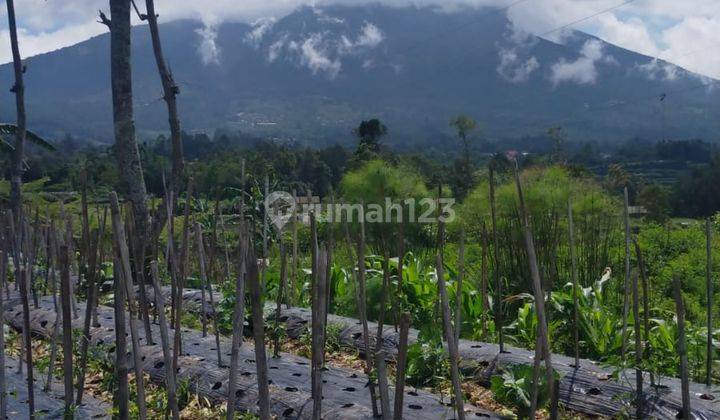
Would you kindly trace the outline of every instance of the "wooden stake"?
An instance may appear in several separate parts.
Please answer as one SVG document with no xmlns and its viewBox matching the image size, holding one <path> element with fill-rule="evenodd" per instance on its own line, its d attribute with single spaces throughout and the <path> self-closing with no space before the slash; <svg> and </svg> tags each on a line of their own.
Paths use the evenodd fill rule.
<svg viewBox="0 0 720 420">
<path fill-rule="evenodd" d="M 455 411 L 459 420 L 464 420 L 465 416 L 464 412 L 463 393 L 461 388 L 460 379 L 459 366 L 458 368 L 459 358 L 457 344 L 454 338 L 452 322 L 448 298 L 444 276 L 444 269 L 442 255 L 438 254 L 436 258 L 437 281 L 442 308 L 443 321 L 445 328 L 446 339 L 450 358 L 451 376 L 454 392 Z"/>
<path fill-rule="evenodd" d="M 8 260 L 6 251 L 1 243 L 0 245 L 0 320 L 4 320 L 4 314 L 3 289 L 6 289 L 7 270 Z M 6 390 L 5 369 L 6 371 L 5 358 L 5 350 L 4 325 L 0 325 L 0 390 Z M 6 392 L 0 392 L 0 419 L 7 419 L 7 397 Z M 2 230 L 0 230 L 0 237 L 2 233 Z M 3 244 L 7 242 L 4 239 Z"/>
<path fill-rule="evenodd" d="M 235 295 L 236 299 L 234 307 L 233 318 L 233 327 L 231 351 L 231 358 L 228 387 L 228 393 L 227 420 L 234 420 L 235 404 L 237 388 L 237 374 L 239 359 L 239 350 L 242 343 L 244 324 L 245 302 L 245 280 L 247 264 L 247 247 L 248 235 L 244 228 L 244 221 L 240 222 L 239 254 L 240 258 L 235 283 Z"/>
<path fill-rule="evenodd" d="M 298 215 L 295 210 L 292 215 L 292 254 L 291 281 L 290 292 L 288 296 L 288 303 L 287 307 L 296 303 L 295 295 L 297 288 L 298 260 L 298 231 L 297 227 L 298 221 Z M 293 190 L 293 197 L 294 203 L 297 203 L 297 195 L 295 190 Z"/>
<path fill-rule="evenodd" d="M 691 407 L 689 391 L 689 384 L 688 361 L 686 347 L 685 326 L 684 321 L 685 315 L 685 311 L 679 277 L 674 277 L 673 282 L 678 331 L 678 342 L 677 346 L 680 359 L 680 366 L 682 405 L 681 418 L 688 420 L 693 418 L 691 412 Z"/>
<path fill-rule="evenodd" d="M 706 370 L 706 385 L 709 387 L 712 383 L 712 366 L 714 347 L 712 342 L 713 338 L 713 320 L 712 316 L 714 295 L 712 279 L 712 224 L 710 219 L 706 219 L 706 276 L 707 298 L 707 347 Z"/>
<path fill-rule="evenodd" d="M 165 371 L 166 375 L 165 381 L 168 394 L 168 403 L 172 416 L 173 420 L 179 420 L 179 410 L 176 392 L 176 381 L 175 372 L 172 368 L 172 355 L 170 345 L 169 335 L 165 311 L 165 304 L 160 285 L 157 262 L 152 260 L 151 265 L 152 284 L 154 289 L 155 303 L 158 319 Z"/>
<path fill-rule="evenodd" d="M 649 292 L 650 294 L 649 284 L 646 272 L 642 250 L 637 239 L 633 238 L 637 258 L 638 262 L 638 266 L 642 282 L 643 304 L 643 325 L 644 333 L 643 337 L 644 341 L 644 350 L 643 354 L 646 359 L 650 359 L 649 342 L 650 329 L 649 320 L 650 315 L 649 302 Z M 654 375 L 651 371 L 649 375 L 651 386 L 655 386 Z"/>
<path fill-rule="evenodd" d="M 487 341 L 488 333 L 488 297 L 488 234 L 485 223 L 483 223 L 482 232 L 482 246 L 481 269 L 481 283 L 480 288 L 481 292 L 482 312 L 482 339 Z"/>
<path fill-rule="evenodd" d="M 59 261 L 61 272 L 61 286 L 60 290 L 62 311 L 63 349 L 64 394 L 66 416 L 70 413 L 71 407 L 73 403 L 73 365 L 72 361 L 73 355 L 73 345 L 70 294 L 70 271 L 68 257 L 68 248 L 66 244 L 60 247 Z"/>
<path fill-rule="evenodd" d="M 113 401 L 113 405 L 118 408 L 118 418 L 123 419 L 129 418 L 130 393 L 128 387 L 128 378 L 127 349 L 125 327 L 125 281 L 123 278 L 122 270 L 114 270 L 115 300 L 115 341 L 115 373 L 118 381 L 117 390 L 114 395 Z M 120 268 L 120 261 L 117 256 L 117 244 L 115 247 L 115 259 L 113 265 Z"/>
<path fill-rule="evenodd" d="M 402 418 L 405 383 L 405 375 L 407 364 L 408 338 L 410 323 L 410 315 L 407 311 L 401 314 L 400 321 L 400 329 L 398 351 L 398 356 L 396 368 L 396 379 L 394 403 L 394 420 L 401 420 Z"/>
<path fill-rule="evenodd" d="M 639 301 L 638 275 L 637 271 L 632 273 L 633 286 L 633 315 L 635 342 L 635 363 L 636 385 L 636 415 L 638 419 L 643 419 L 643 378 L 642 363 L 643 353 L 642 340 L 640 328 Z"/>
<path fill-rule="evenodd" d="M 325 335 L 324 314 L 325 308 L 327 264 L 327 251 L 323 248 L 313 253 L 316 260 L 316 270 L 313 274 L 312 313 L 312 348 L 311 373 L 313 408 L 313 413 L 312 418 L 315 420 L 320 420 L 322 416 L 322 393 L 323 389 L 322 378 L 322 370 L 324 366 L 324 351 Z M 314 228 L 314 214 L 311 212 L 311 223 Z M 317 244 L 314 242 L 313 247 L 317 249 Z"/>
<path fill-rule="evenodd" d="M 493 271 L 495 287 L 494 315 L 495 321 L 495 329 L 498 335 L 499 352 L 502 353 L 504 349 L 503 325 L 502 284 L 500 275 L 499 258 L 499 237 L 497 229 L 497 218 L 495 195 L 495 190 L 494 169 L 492 163 L 489 166 L 489 187 L 492 231 L 493 241 Z"/>
<path fill-rule="evenodd" d="M 282 237 L 282 230 L 278 236 L 279 236 L 278 240 L 280 253 L 280 281 L 278 287 L 278 293 L 276 305 L 274 328 L 275 326 L 275 331 L 273 335 L 274 339 L 273 357 L 279 357 L 280 341 L 280 337 L 279 330 L 282 306 L 282 303 L 286 295 L 285 290 L 287 286 L 286 275 L 286 252 Z"/>
<path fill-rule="evenodd" d="M 270 419 L 269 408 L 268 371 L 265 344 L 265 341 L 262 288 L 260 282 L 257 264 L 257 260 L 251 246 L 248 246 L 247 263 L 247 278 L 250 289 L 252 305 L 253 332 L 255 348 L 255 355 L 257 375 L 259 400 L 258 402 L 259 410 L 259 417 L 262 419 Z"/>
<path fill-rule="evenodd" d="M 622 320 L 623 320 L 621 337 L 622 335 L 621 352 L 621 362 L 625 364 L 625 358 L 627 342 L 627 328 L 629 308 L 629 300 L 630 264 L 630 234 L 629 211 L 629 205 L 628 190 L 626 186 L 624 189 L 624 210 L 623 214 L 625 234 L 625 276 L 623 290 L 623 307 Z"/>
<path fill-rule="evenodd" d="M 386 304 L 389 286 L 390 275 L 389 270 L 389 251 L 385 245 L 383 263 L 383 280 L 379 305 L 379 311 L 377 323 L 377 330 L 374 355 L 375 356 L 376 370 L 378 378 L 378 388 L 380 396 L 382 419 L 391 419 L 389 395 L 385 359 L 386 355 L 383 349 L 384 335 L 384 321 L 386 309 Z"/>
<path fill-rule="evenodd" d="M 573 331 L 575 364 L 574 368 L 579 370 L 579 312 L 578 291 L 579 287 L 578 282 L 578 273 L 576 251 L 575 245 L 574 226 L 573 218 L 572 201 L 569 199 L 568 206 L 568 229 L 571 264 L 571 270 L 573 290 Z"/>
<path fill-rule="evenodd" d="M 107 212 L 106 208 L 101 221 L 99 219 L 99 225 L 94 242 L 88 246 L 89 252 L 88 281 L 88 290 L 86 302 L 86 307 L 83 332 L 81 339 L 80 359 L 79 363 L 80 367 L 78 375 L 76 390 L 76 406 L 81 406 L 84 391 L 85 375 L 87 365 L 91 323 L 97 300 L 97 286 L 98 268 L 102 261 L 98 259 L 98 253 L 99 249 L 103 248 L 103 242 Z M 100 258 L 102 258 L 102 251 L 100 251 Z"/>
<path fill-rule="evenodd" d="M 536 313 L 538 318 L 538 331 L 539 339 L 538 343 L 542 349 L 543 356 L 546 366 L 547 385 L 550 390 L 551 398 L 551 402 L 553 400 L 554 384 L 554 377 L 548 333 L 548 327 L 545 309 L 545 296 L 543 291 L 532 232 L 530 227 L 528 214 L 526 208 L 521 184 L 518 164 L 516 160 L 515 165 L 515 178 L 518 196 L 520 215 L 523 227 L 523 232 L 528 260 L 533 286 Z M 529 417 L 533 418 L 535 413 L 531 412 Z M 534 386 L 538 386 L 536 381 Z"/>
<path fill-rule="evenodd" d="M 173 368 L 177 370 L 179 366 L 178 360 L 182 350 L 181 324 L 182 314 L 183 291 L 186 277 L 187 263 L 187 258 L 189 243 L 190 211 L 193 189 L 192 182 L 192 178 L 189 178 L 184 213 L 184 222 L 183 229 L 182 244 L 179 262 L 175 261 L 179 267 L 176 279 L 176 287 L 174 323 Z"/>
<path fill-rule="evenodd" d="M 456 299 L 455 322 L 455 336 L 456 346 L 459 346 L 459 342 L 462 325 L 462 291 L 465 266 L 465 232 L 462 227 L 460 233 L 459 254 L 456 290 Z"/>
<path fill-rule="evenodd" d="M 138 414 L 141 420 L 146 419 L 146 406 L 144 386 L 144 379 L 142 365 L 142 351 L 139 341 L 139 329 L 137 323 L 138 320 L 135 311 L 134 291 L 132 285 L 132 270 L 130 264 L 129 251 L 125 237 L 125 231 L 120 214 L 120 208 L 117 195 L 114 191 L 110 193 L 110 203 L 112 218 L 112 222 L 114 237 L 119 255 L 119 260 L 121 265 L 115 268 L 122 270 L 122 276 L 125 286 L 125 297 L 128 303 L 129 323 L 133 354 L 133 362 L 136 379 Z"/>
<path fill-rule="evenodd" d="M 213 326 L 215 337 L 218 367 L 222 367 L 221 349 L 220 342 L 220 334 L 218 328 L 216 312 L 211 281 L 207 276 L 206 271 L 205 256 L 202 229 L 201 223 L 196 223 L 196 231 L 198 254 L 202 286 L 208 288 L 210 307 L 215 315 L 213 318 Z M 203 322 L 206 324 L 205 305 L 204 289 L 201 294 L 202 296 L 202 314 Z M 203 334 L 206 335 L 206 326 L 205 324 Z"/>
<path fill-rule="evenodd" d="M 43 391 L 47 392 L 51 390 L 54 369 L 57 356 L 57 342 L 59 337 L 61 320 L 60 315 L 61 311 L 58 302 L 58 286 L 56 276 L 56 268 L 52 263 L 49 267 L 52 273 L 50 276 L 50 286 L 53 302 L 53 306 L 55 313 L 55 319 L 52 338 L 46 382 Z M 51 222 L 50 230 L 48 233 L 52 258 L 51 256 L 50 261 L 59 259 L 58 241 L 57 234 L 55 229 L 54 222 Z"/>
</svg>

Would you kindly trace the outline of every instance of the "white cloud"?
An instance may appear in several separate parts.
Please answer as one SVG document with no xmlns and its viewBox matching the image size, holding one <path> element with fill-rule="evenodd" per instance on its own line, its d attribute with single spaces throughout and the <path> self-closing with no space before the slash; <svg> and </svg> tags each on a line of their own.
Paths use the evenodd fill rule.
<svg viewBox="0 0 720 420">
<path fill-rule="evenodd" d="M 612 57 L 604 55 L 602 42 L 597 40 L 590 40 L 585 42 L 580 52 L 580 57 L 573 61 L 568 61 L 563 58 L 552 65 L 550 79 L 554 85 L 566 82 L 581 84 L 593 84 L 596 82 L 598 75 L 596 63 L 600 62 L 611 63 L 615 62 Z"/>
<path fill-rule="evenodd" d="M 268 18 L 262 18 L 257 20 L 253 23 L 253 27 L 251 31 L 247 33 L 245 37 L 245 41 L 254 46 L 258 46 L 264 37 L 272 28 L 276 22 L 276 19 L 272 17 Z"/>
<path fill-rule="evenodd" d="M 337 59 L 331 59 L 329 52 L 323 45 L 323 38 L 322 34 L 317 33 L 312 35 L 300 44 L 301 59 L 301 63 L 309 68 L 315 74 L 322 72 L 326 73 L 329 78 L 333 79 L 337 76 L 341 69 L 341 62 Z"/>
<path fill-rule="evenodd" d="M 658 79 L 661 80 L 676 80 L 679 70 L 677 66 L 664 62 L 656 58 L 645 64 L 641 64 L 636 66 L 638 70 L 645 74 L 649 79 L 654 80 Z"/>
<path fill-rule="evenodd" d="M 532 56 L 524 60 L 518 57 L 518 55 L 515 49 L 500 49 L 499 51 L 500 63 L 496 69 L 499 75 L 504 79 L 512 83 L 517 83 L 526 82 L 534 71 L 539 68 L 539 63 L 535 56 Z"/>
<path fill-rule="evenodd" d="M 220 56 L 221 52 L 216 43 L 217 33 L 217 29 L 215 25 L 206 23 L 204 27 L 200 28 L 195 31 L 200 37 L 200 42 L 197 49 L 204 65 L 208 65 L 212 64 L 216 65 L 220 65 Z"/>
</svg>

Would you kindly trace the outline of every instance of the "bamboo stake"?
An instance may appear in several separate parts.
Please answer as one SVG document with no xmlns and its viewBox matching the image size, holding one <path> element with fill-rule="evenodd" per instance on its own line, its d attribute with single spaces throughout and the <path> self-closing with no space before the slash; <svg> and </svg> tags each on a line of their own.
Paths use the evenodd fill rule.
<svg viewBox="0 0 720 420">
<path fill-rule="evenodd" d="M 499 259 L 499 237 L 497 227 L 497 217 L 495 195 L 495 190 L 494 169 L 492 163 L 489 166 L 489 187 L 493 244 L 493 271 L 495 287 L 495 298 L 494 307 L 495 329 L 498 335 L 499 353 L 504 352 L 503 321 L 502 288 L 502 284 L 500 276 Z"/>
<path fill-rule="evenodd" d="M 636 415 L 638 419 L 643 419 L 643 388 L 642 353 L 643 353 L 642 340 L 640 329 L 639 300 L 638 275 L 637 271 L 632 273 L 633 286 L 633 315 L 635 342 L 635 363 L 636 385 Z"/>
<path fill-rule="evenodd" d="M 548 327 L 545 309 L 545 296 L 543 291 L 532 232 L 530 227 L 528 214 L 526 208 L 521 184 L 518 164 L 516 160 L 515 165 L 515 176 L 519 205 L 520 214 L 522 222 L 524 239 L 533 286 L 535 305 L 538 321 L 539 344 L 542 351 L 546 366 L 547 385 L 550 391 L 552 401 L 554 397 L 554 377 L 548 333 Z M 536 380 L 532 386 L 537 388 L 538 384 Z M 531 412 L 529 417 L 533 418 L 535 413 Z"/>
<path fill-rule="evenodd" d="M 210 307 L 215 315 L 215 306 L 211 281 L 207 278 L 202 230 L 200 223 L 196 223 L 196 232 L 201 278 L 203 287 L 207 287 L 209 293 Z M 218 367 L 222 367 L 222 363 L 220 342 L 220 338 L 217 321 L 217 316 L 213 316 L 213 327 L 215 335 L 215 340 L 217 355 Z M 204 289 L 201 294 L 202 296 L 202 316 L 205 320 L 206 324 L 205 307 Z"/>
<path fill-rule="evenodd" d="M 247 259 L 247 235 L 243 227 L 244 223 L 241 221 L 240 237 L 239 242 L 239 254 L 240 258 L 235 283 L 235 295 L 236 299 L 233 314 L 233 327 L 231 351 L 231 358 L 228 387 L 228 393 L 227 420 L 234 420 L 234 416 L 237 387 L 237 368 L 239 360 L 239 350 L 242 343 L 244 324 L 245 302 L 245 276 L 247 264 L 246 257 Z"/>
<path fill-rule="evenodd" d="M 574 225 L 573 216 L 572 201 L 568 200 L 568 226 L 569 242 L 571 262 L 571 269 L 573 293 L 573 326 L 574 354 L 575 358 L 574 363 L 574 368 L 579 370 L 579 319 L 578 274 L 576 250 L 575 246 Z"/>
<path fill-rule="evenodd" d="M 63 347 L 63 364 L 64 386 L 65 414 L 69 415 L 73 401 L 73 346 L 72 327 L 70 297 L 70 271 L 68 257 L 68 249 L 66 244 L 60 247 L 60 258 L 59 262 L 61 271 L 61 286 L 60 290 L 62 311 Z"/>
<path fill-rule="evenodd" d="M 405 375 L 407 364 L 408 338 L 410 323 L 410 315 L 407 311 L 401 314 L 400 321 L 400 330 L 398 350 L 398 356 L 396 368 L 396 379 L 394 403 L 394 420 L 402 420 L 403 404 L 405 384 Z"/>
<path fill-rule="evenodd" d="M 456 288 L 456 294 L 455 333 L 456 346 L 459 346 L 459 342 L 462 325 L 462 293 L 463 281 L 465 266 L 465 232 L 463 228 L 461 228 L 460 235 L 459 251 L 458 270 Z"/>
<path fill-rule="evenodd" d="M 207 337 L 206 297 L 206 289 L 207 277 L 205 269 L 205 264 L 202 246 L 202 235 L 200 223 L 196 221 L 195 226 L 195 232 L 198 256 L 200 276 L 201 305 L 200 314 L 202 330 L 202 337 Z"/>
<path fill-rule="evenodd" d="M 673 282 L 678 331 L 678 342 L 677 346 L 680 359 L 681 393 L 682 397 L 682 410 L 679 414 L 684 419 L 692 419 L 690 398 L 689 391 L 688 366 L 688 361 L 686 347 L 685 326 L 684 322 L 685 312 L 680 282 L 679 277 L 674 277 Z"/>
<path fill-rule="evenodd" d="M 257 264 L 255 254 L 249 245 L 246 261 L 248 261 L 247 268 L 247 279 L 249 284 L 252 301 L 252 309 L 253 329 L 258 388 L 259 399 L 258 403 L 259 409 L 259 415 L 261 419 L 270 419 L 269 408 L 268 372 L 265 343 L 262 288 L 260 282 Z"/>
<path fill-rule="evenodd" d="M 627 342 L 627 328 L 629 308 L 629 301 L 628 297 L 629 293 L 630 271 L 630 234 L 629 211 L 629 205 L 628 190 L 625 186 L 624 193 L 624 210 L 623 214 L 625 234 L 625 275 L 623 291 L 623 311 L 622 316 L 623 322 L 622 327 L 621 360 L 623 364 L 625 362 L 625 358 Z"/>
<path fill-rule="evenodd" d="M 127 356 L 126 335 L 125 306 L 125 289 L 122 269 L 114 270 L 114 307 L 115 329 L 116 333 L 115 344 L 116 363 L 115 366 L 117 381 L 117 390 L 114 395 L 114 406 L 117 407 L 119 419 L 129 419 L 129 397 L 128 374 Z M 115 245 L 115 250 L 114 267 L 122 267 L 116 254 L 118 254 L 117 245 Z"/>
<path fill-rule="evenodd" d="M 713 290 L 712 275 L 712 227 L 711 220 L 707 218 L 706 223 L 706 274 L 707 296 L 707 347 L 706 370 L 706 385 L 711 387 L 712 379 L 712 365 L 714 348 L 712 343 L 713 339 L 713 321 L 712 316 L 714 292 Z"/>
<path fill-rule="evenodd" d="M 264 194 L 263 196 L 265 204 L 263 212 L 263 220 L 262 243 L 262 253 L 263 265 L 260 269 L 262 291 L 266 290 L 266 279 L 268 252 L 269 221 L 268 208 L 269 203 L 266 201 L 269 195 L 269 176 L 265 174 L 264 183 Z"/>
<path fill-rule="evenodd" d="M 314 249 L 313 257 L 316 261 L 316 270 L 313 274 L 314 280 L 313 285 L 312 308 L 312 347 L 311 372 L 313 408 L 313 413 L 312 418 L 315 420 L 320 420 L 322 416 L 322 393 L 323 389 L 322 378 L 322 370 L 324 366 L 324 350 L 325 334 L 324 315 L 325 307 L 327 264 L 327 252 L 324 248 L 317 251 L 317 243 L 312 244 Z M 311 212 L 311 223 L 314 229 L 314 214 Z"/>
<path fill-rule="evenodd" d="M 90 250 L 88 272 L 88 290 L 83 333 L 81 339 L 80 361 L 79 363 L 80 367 L 78 375 L 76 390 L 76 406 L 81 406 L 84 391 L 85 375 L 87 366 L 91 324 L 92 318 L 96 305 L 97 296 L 98 252 L 103 246 L 103 242 L 107 212 L 106 208 L 102 220 L 99 220 L 99 226 L 97 231 L 95 241 L 87 248 Z M 103 251 L 100 251 L 101 256 Z"/>
<path fill-rule="evenodd" d="M 125 288 L 125 297 L 128 303 L 129 323 L 133 354 L 133 362 L 136 379 L 138 414 L 141 420 L 146 419 L 146 406 L 144 386 L 144 380 L 141 355 L 142 351 L 139 341 L 139 329 L 137 323 L 137 318 L 134 307 L 135 307 L 134 295 L 132 285 L 132 272 L 129 257 L 129 251 L 125 236 L 125 231 L 120 214 L 120 209 L 117 195 L 114 191 L 110 193 L 110 203 L 114 236 L 117 246 L 121 265 L 117 267 L 122 271 Z"/>
<path fill-rule="evenodd" d="M 465 416 L 464 412 L 463 393 L 461 387 L 459 370 L 458 366 L 459 358 L 457 343 L 454 339 L 453 329 L 448 298 L 444 276 L 444 269 L 442 255 L 438 254 L 436 258 L 437 282 L 441 300 L 443 321 L 445 328 L 446 339 L 450 358 L 451 376 L 454 392 L 454 397 L 455 409 L 458 420 L 464 420 Z"/>
<path fill-rule="evenodd" d="M 165 383 L 166 381 L 166 389 L 168 393 L 168 403 L 172 416 L 173 420 L 179 420 L 179 410 L 176 392 L 176 381 L 175 372 L 172 368 L 172 356 L 170 346 L 169 335 L 165 311 L 165 304 L 159 282 L 159 277 L 157 263 L 156 261 L 151 261 L 151 273 L 155 299 L 155 304 L 158 315 L 158 322 L 160 330 L 160 336 L 163 353 L 163 357 L 166 374 Z"/>
</svg>

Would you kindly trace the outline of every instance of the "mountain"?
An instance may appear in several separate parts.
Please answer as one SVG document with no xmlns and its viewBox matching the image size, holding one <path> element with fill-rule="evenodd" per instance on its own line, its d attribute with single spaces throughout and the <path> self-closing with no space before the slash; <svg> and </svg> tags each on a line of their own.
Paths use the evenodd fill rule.
<svg viewBox="0 0 720 420">
<path fill-rule="evenodd" d="M 180 89 L 179 104 L 183 129 L 188 131 L 224 128 L 312 144 L 353 142 L 351 130 L 360 120 L 378 116 L 389 128 L 388 142 L 397 145 L 445 148 L 453 133 L 447 122 L 461 112 L 481 122 L 484 136 L 497 139 L 542 136 L 550 126 L 564 126 L 570 139 L 608 142 L 631 138 L 694 137 L 716 140 L 720 131 L 719 84 L 668 63 L 628 51 L 576 30 L 566 35 L 562 45 L 515 30 L 503 13 L 492 9 L 467 9 L 453 13 L 418 7 L 394 8 L 374 5 L 358 6 L 303 7 L 278 20 L 262 20 L 252 24 L 226 22 L 210 28 L 197 21 L 175 21 L 160 25 L 164 50 Z M 29 127 L 55 138 L 69 133 L 78 138 L 112 141 L 112 126 L 109 72 L 109 34 L 100 35 L 79 44 L 27 59 L 26 92 Z M 146 25 L 133 27 L 133 64 L 136 122 L 141 137 L 167 131 L 166 113 Z M 0 94 L 0 113 L 14 119 L 12 96 L 5 88 Z M 0 86 L 12 86 L 12 67 L 8 64 L 0 66 Z"/>
</svg>

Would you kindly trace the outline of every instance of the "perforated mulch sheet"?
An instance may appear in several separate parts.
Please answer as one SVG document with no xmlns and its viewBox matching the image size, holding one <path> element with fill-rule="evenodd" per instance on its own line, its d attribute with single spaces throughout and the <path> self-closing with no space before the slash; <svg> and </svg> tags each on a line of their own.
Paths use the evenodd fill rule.
<svg viewBox="0 0 720 420">
<path fill-rule="evenodd" d="M 6 357 L 5 364 L 5 377 L 6 385 L 5 394 L 8 399 L 7 412 L 8 418 L 15 419 L 29 418 L 29 413 L 27 387 L 26 366 L 23 367 L 23 373 L 18 375 L 18 359 Z M 35 400 L 35 411 L 37 418 L 50 419 L 63 418 L 64 411 L 63 390 L 62 385 L 56 381 L 49 393 L 43 392 L 40 383 L 44 384 L 45 374 L 39 381 L 36 369 L 36 382 L 34 394 Z M 111 406 L 86 395 L 83 398 L 84 403 L 74 411 L 74 419 L 110 419 Z"/>
<path fill-rule="evenodd" d="M 214 337 L 210 336 L 203 338 L 198 331 L 183 329 L 183 349 L 178 376 L 180 380 L 188 380 L 192 389 L 213 401 L 219 402 L 226 401 L 229 370 L 227 366 L 230 360 L 230 339 L 221 339 L 222 368 L 217 365 Z M 282 418 L 311 418 L 312 409 L 310 371 L 310 361 L 305 358 L 282 352 L 280 359 L 268 359 L 272 413 Z M 372 418 L 367 376 L 359 372 L 331 367 L 323 371 L 323 417 L 328 419 L 335 418 Z M 423 391 L 409 388 L 405 397 L 405 417 L 417 419 L 453 419 L 453 410 L 447 398 L 441 403 L 439 396 Z M 251 346 L 246 343 L 240 350 L 238 396 L 237 409 L 256 412 L 257 393 L 256 372 L 254 356 Z M 102 306 L 99 310 L 100 327 L 91 329 L 92 346 L 100 346 L 109 359 L 114 360 L 114 324 L 112 308 Z M 48 337 L 52 334 L 55 317 L 50 298 L 41 298 L 41 309 L 31 311 L 33 333 Z M 165 370 L 160 345 L 143 346 L 143 368 L 150 376 L 153 381 L 160 383 L 164 380 Z M 16 301 L 6 304 L 7 320 L 13 328 L 21 329 L 21 307 Z M 466 404 L 467 415 L 476 418 L 498 418 L 495 414 Z M 159 341 L 159 330 L 157 325 L 153 325 L 154 338 Z M 72 323 L 79 328 L 82 323 L 82 315 Z M 84 304 L 79 303 L 79 313 L 84 314 Z"/>
</svg>

